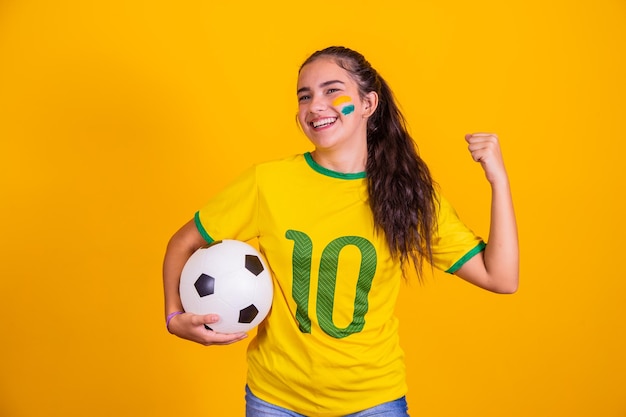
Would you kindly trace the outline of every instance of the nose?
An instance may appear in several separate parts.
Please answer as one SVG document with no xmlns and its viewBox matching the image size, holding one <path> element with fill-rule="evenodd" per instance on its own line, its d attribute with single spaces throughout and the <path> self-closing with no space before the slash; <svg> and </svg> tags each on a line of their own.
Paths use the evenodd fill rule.
<svg viewBox="0 0 626 417">
<path fill-rule="evenodd" d="M 328 105 L 326 101 L 322 95 L 316 94 L 311 97 L 309 112 L 314 113 L 322 111 L 327 109 Z"/>
</svg>

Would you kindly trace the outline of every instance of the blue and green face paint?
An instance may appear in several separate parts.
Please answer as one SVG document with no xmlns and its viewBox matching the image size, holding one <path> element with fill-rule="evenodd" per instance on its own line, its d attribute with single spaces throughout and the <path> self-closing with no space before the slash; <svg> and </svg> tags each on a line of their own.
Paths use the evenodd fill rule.
<svg viewBox="0 0 626 417">
<path fill-rule="evenodd" d="M 337 98 L 331 103 L 336 107 L 339 107 L 342 114 L 346 116 L 354 112 L 355 108 L 354 103 L 353 105 L 351 97 L 347 96 L 341 96 Z"/>
</svg>

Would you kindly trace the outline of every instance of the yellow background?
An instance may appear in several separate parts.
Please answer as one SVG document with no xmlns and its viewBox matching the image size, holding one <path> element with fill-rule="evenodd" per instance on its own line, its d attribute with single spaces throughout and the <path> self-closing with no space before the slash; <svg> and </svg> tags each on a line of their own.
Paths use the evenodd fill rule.
<svg viewBox="0 0 626 417">
<path fill-rule="evenodd" d="M 423 287 L 414 282 L 405 288 L 398 307 L 408 365 L 410 410 L 414 416 L 568 416 L 626 416 L 626 275 L 624 271 L 624 173 L 626 89 L 626 3 L 622 0 L 570 1 L 372 1 L 321 3 L 182 1 L 79 1 L 5 0 L 0 3 L 0 146 L 1 237 L 0 288 L 0 416 L 242 416 L 246 344 L 206 348 L 171 337 L 164 329 L 160 271 L 166 240 L 205 200 L 253 163 L 311 149 L 294 122 L 296 72 L 300 63 L 312 51 L 335 43 L 361 50 L 393 86 L 423 155 L 444 191 L 468 224 L 483 236 L 488 232 L 489 189 L 479 167 L 470 160 L 463 138 L 465 132 L 494 131 L 500 135 L 512 183 L 519 224 L 522 258 L 520 291 L 515 296 L 495 296 L 437 272 Z"/>
</svg>

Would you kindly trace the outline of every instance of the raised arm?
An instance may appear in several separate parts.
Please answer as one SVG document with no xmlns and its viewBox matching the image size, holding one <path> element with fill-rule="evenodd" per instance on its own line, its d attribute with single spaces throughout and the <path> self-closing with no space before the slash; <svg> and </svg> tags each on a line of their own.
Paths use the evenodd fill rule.
<svg viewBox="0 0 626 417">
<path fill-rule="evenodd" d="M 480 163 L 491 186 L 492 193 L 490 231 L 485 251 L 475 256 L 456 272 L 456 275 L 477 286 L 498 293 L 513 293 L 517 291 L 519 280 L 519 251 L 517 227 L 508 176 L 505 168 L 498 137 L 494 134 L 488 133 L 467 134 L 465 138 L 469 145 L 468 148 L 474 160 Z"/>
<path fill-rule="evenodd" d="M 197 229 L 192 219 L 173 235 L 168 244 L 163 263 L 163 280 L 165 300 L 165 316 L 184 311 L 182 305 L 179 294 L 179 286 L 181 273 L 186 262 L 195 251 L 207 243 Z M 206 329 L 203 325 L 217 322 L 220 318 L 216 314 L 198 315 L 187 313 L 173 315 L 169 321 L 168 330 L 179 337 L 205 345 L 222 344 L 229 344 L 243 339 L 248 335 L 244 333 L 230 334 L 221 334 Z"/>
</svg>

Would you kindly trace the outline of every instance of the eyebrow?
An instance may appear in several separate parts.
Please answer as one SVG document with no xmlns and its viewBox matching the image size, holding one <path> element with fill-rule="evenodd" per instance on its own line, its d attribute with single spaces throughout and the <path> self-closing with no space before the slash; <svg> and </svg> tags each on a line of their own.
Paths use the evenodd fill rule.
<svg viewBox="0 0 626 417">
<path fill-rule="evenodd" d="M 333 84 L 338 83 L 344 85 L 346 84 L 342 81 L 338 80 L 328 80 L 330 81 L 326 81 L 320 84 L 320 87 L 326 87 Z M 304 92 L 312 91 L 310 87 L 303 87 L 297 90 L 297 94 Z"/>
</svg>

